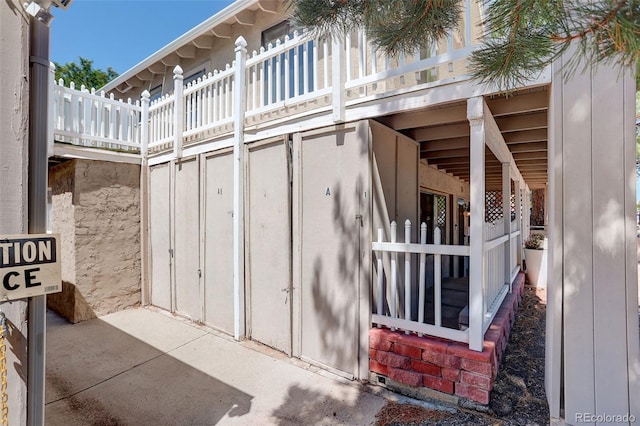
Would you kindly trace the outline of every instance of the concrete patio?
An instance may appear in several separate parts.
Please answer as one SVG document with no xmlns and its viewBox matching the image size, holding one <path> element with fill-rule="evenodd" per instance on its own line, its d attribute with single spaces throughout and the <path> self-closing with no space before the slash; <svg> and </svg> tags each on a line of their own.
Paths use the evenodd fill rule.
<svg viewBox="0 0 640 426">
<path fill-rule="evenodd" d="M 52 313 L 48 315 L 47 338 L 46 425 L 203 425 L 226 424 L 332 424 L 369 425 L 374 423 L 376 415 L 388 399 L 403 400 L 398 396 L 380 388 L 369 389 L 357 383 L 350 382 L 251 342 L 235 343 L 227 337 L 151 309 L 138 308 L 121 312 L 73 325 Z"/>
</svg>

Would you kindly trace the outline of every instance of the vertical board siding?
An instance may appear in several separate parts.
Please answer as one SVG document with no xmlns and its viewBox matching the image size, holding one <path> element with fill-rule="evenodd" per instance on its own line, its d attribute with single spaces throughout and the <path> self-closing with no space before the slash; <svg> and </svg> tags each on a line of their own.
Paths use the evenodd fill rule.
<svg viewBox="0 0 640 426">
<path fill-rule="evenodd" d="M 564 233 L 563 237 L 564 245 L 563 277 L 564 291 L 564 330 L 565 418 L 574 421 L 577 413 L 595 413 L 594 341 L 593 330 L 594 319 L 593 244 L 593 225 L 592 144 L 591 124 L 592 119 L 591 102 L 591 86 L 588 78 L 579 77 L 570 80 L 563 85 L 563 177 Z"/>
<path fill-rule="evenodd" d="M 596 412 L 627 413 L 629 402 L 617 396 L 625 394 L 628 381 L 627 354 L 617 342 L 626 341 L 626 311 L 619 308 L 625 305 L 625 249 L 624 196 L 625 188 L 624 163 L 624 143 L 618 143 L 624 139 L 624 124 L 623 87 L 610 73 L 594 73 L 592 81 L 592 116 L 594 121 L 592 125 L 593 177 L 593 211 L 594 245 L 593 249 L 594 299 L 594 333 Z"/>
</svg>

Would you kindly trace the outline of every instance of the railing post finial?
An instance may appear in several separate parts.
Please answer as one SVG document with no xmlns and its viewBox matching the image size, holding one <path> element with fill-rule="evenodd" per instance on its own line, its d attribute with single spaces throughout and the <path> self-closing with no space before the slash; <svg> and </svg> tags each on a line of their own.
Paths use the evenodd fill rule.
<svg viewBox="0 0 640 426">
<path fill-rule="evenodd" d="M 246 39 L 242 36 L 239 36 L 236 40 L 235 42 L 236 48 L 246 48 L 247 44 L 247 43 Z"/>
</svg>

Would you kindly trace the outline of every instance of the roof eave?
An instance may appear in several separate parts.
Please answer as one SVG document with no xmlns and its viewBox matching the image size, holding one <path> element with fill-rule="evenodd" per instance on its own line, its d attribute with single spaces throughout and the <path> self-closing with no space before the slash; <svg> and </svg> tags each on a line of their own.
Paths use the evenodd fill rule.
<svg viewBox="0 0 640 426">
<path fill-rule="evenodd" d="M 142 61 L 132 67 L 98 90 L 108 93 L 114 90 L 121 84 L 133 77 L 140 72 L 191 41 L 209 31 L 217 25 L 222 23 L 248 7 L 260 1 L 258 0 L 236 0 L 236 1 L 195 27 L 157 51 Z"/>
</svg>

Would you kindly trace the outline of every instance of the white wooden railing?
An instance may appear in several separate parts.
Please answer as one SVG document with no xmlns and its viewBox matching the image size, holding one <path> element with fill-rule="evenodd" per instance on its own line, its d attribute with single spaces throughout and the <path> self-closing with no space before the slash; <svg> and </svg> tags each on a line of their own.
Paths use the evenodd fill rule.
<svg viewBox="0 0 640 426">
<path fill-rule="evenodd" d="M 223 70 L 213 72 L 184 87 L 180 66 L 174 70 L 174 86 L 172 92 L 150 103 L 144 94 L 140 100 L 123 102 L 85 89 L 77 90 L 72 86 L 66 88 L 62 82 L 52 82 L 53 132 L 56 140 L 77 145 L 128 150 L 148 150 L 150 154 L 173 150 L 177 157 L 181 156 L 182 146 L 234 132 L 233 105 L 240 104 L 244 112 L 244 126 L 255 125 L 302 114 L 331 111 L 334 122 L 344 122 L 347 109 L 361 102 L 446 83 L 464 76 L 465 66 L 459 66 L 478 44 L 478 31 L 472 24 L 472 1 L 466 0 L 466 9 L 460 28 L 442 42 L 429 48 L 392 58 L 383 54 L 367 40 L 363 32 L 353 33 L 340 40 L 315 39 L 305 33 L 296 33 L 292 36 L 247 55 L 245 41 L 240 37 L 236 42 L 236 59 Z M 235 86 L 239 73 L 244 73 L 245 85 Z M 143 108 L 149 120 L 141 120 Z M 147 135 L 148 140 L 141 141 L 141 134 Z M 141 126 L 148 126 L 143 133 Z M 238 51 L 242 60 L 238 61 Z"/>
<path fill-rule="evenodd" d="M 140 120 L 141 106 L 139 100 L 134 103 L 129 99 L 125 102 L 121 100 L 115 100 L 113 95 L 108 96 L 103 92 L 97 94 L 95 89 L 87 90 L 83 85 L 78 91 L 72 81 L 67 89 L 64 85 L 63 79 L 55 82 L 52 69 L 50 81 L 50 137 L 50 144 L 54 140 L 89 147 L 105 149 L 140 152 Z"/>
<path fill-rule="evenodd" d="M 468 330 L 451 329 L 442 326 L 441 301 L 442 290 L 441 255 L 458 256 L 469 256 L 469 246 L 440 244 L 440 231 L 437 227 L 434 233 L 434 244 L 426 244 L 427 225 L 423 223 L 420 229 L 420 244 L 411 243 L 411 223 L 407 220 L 405 224 L 405 233 L 404 242 L 397 242 L 397 225 L 395 221 L 390 224 L 390 242 L 383 242 L 383 229 L 378 229 L 378 241 L 371 244 L 376 257 L 376 266 L 377 276 L 375 293 L 376 297 L 376 309 L 371 321 L 379 326 L 386 326 L 396 329 L 439 337 L 462 342 L 469 342 Z M 434 324 L 425 324 L 426 284 L 426 273 L 427 255 L 433 255 L 434 259 Z M 413 291 L 416 271 L 418 279 L 417 296 Z M 418 312 L 412 311 L 413 300 L 417 297 Z M 385 308 L 384 300 L 388 300 L 388 312 Z M 404 300 L 399 300 L 400 293 L 404 294 Z M 399 264 L 399 256 L 402 256 L 403 264 Z M 385 262 L 391 266 L 385 271 Z M 417 268 L 414 262 L 416 258 L 417 254 Z"/>
<path fill-rule="evenodd" d="M 397 224 L 393 221 L 390 226 L 390 240 L 385 243 L 382 229 L 378 229 L 378 241 L 372 243 L 372 249 L 375 254 L 375 263 L 376 275 L 373 292 L 376 300 L 375 311 L 372 316 L 372 322 L 380 326 L 444 338 L 469 344 L 469 329 L 461 330 L 444 327 L 442 323 L 442 291 L 441 256 L 470 256 L 470 246 L 440 245 L 440 231 L 437 227 L 434 232 L 434 244 L 426 244 L 426 223 L 421 224 L 420 243 L 416 244 L 411 242 L 411 222 L 406 220 L 404 242 L 397 241 Z M 484 302 L 483 315 L 479 318 L 470 317 L 468 321 L 482 324 L 481 330 L 484 335 L 506 295 L 511 291 L 511 284 L 519 271 L 518 256 L 520 231 L 516 219 L 510 223 L 511 231 L 505 235 L 504 219 L 500 219 L 494 223 L 485 223 L 484 262 L 483 286 L 469 286 L 469 299 L 481 297 Z M 427 255 L 433 255 L 434 324 L 425 323 L 425 311 L 427 283 Z M 482 294 L 473 294 L 473 288 L 482 288 Z M 417 312 L 412 309 L 417 298 Z M 507 278 L 505 265 L 509 265 L 509 273 Z M 417 295 L 415 290 L 417 278 Z"/>
</svg>

